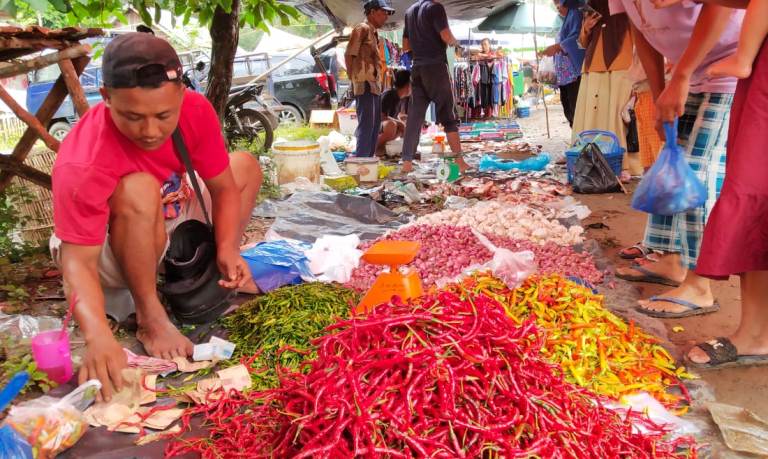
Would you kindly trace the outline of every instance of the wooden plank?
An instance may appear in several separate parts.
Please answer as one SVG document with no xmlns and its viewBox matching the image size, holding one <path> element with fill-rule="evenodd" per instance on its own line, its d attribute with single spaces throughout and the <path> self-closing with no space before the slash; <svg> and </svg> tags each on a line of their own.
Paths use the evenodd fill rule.
<svg viewBox="0 0 768 459">
<path fill-rule="evenodd" d="M 67 94 L 66 86 L 62 77 L 59 77 L 38 111 L 37 110 L 36 116 L 43 125 L 47 125 L 64 100 Z M 38 137 L 35 131 L 28 127 L 24 134 L 15 147 L 11 155 L 18 163 L 23 163 Z M 78 76 L 82 73 L 90 60 L 89 56 L 83 56 L 72 61 Z M 9 184 L 14 175 L 11 171 L 0 171 L 0 191 L 4 190 Z"/>
<path fill-rule="evenodd" d="M 51 177 L 50 175 L 26 164 L 17 162 L 7 155 L 0 155 L 0 169 L 2 169 L 4 173 L 11 173 L 13 175 L 18 176 L 40 186 L 50 190 L 52 188 Z"/>
<path fill-rule="evenodd" d="M 46 128 L 35 116 L 31 114 L 18 104 L 12 96 L 0 85 L 0 99 L 13 111 L 15 115 L 36 132 L 50 149 L 57 151 L 59 146 L 59 141 L 49 134 Z"/>
<path fill-rule="evenodd" d="M 80 44 L 60 51 L 35 58 L 25 60 L 7 65 L 0 68 L 0 78 L 6 78 L 22 74 L 55 64 L 60 61 L 66 59 L 72 59 L 87 55 L 92 48 L 86 44 Z"/>
<path fill-rule="evenodd" d="M 70 59 L 63 59 L 58 62 L 63 77 L 74 106 L 79 116 L 81 117 L 88 111 L 89 107 L 88 103 L 77 74 Z"/>
</svg>

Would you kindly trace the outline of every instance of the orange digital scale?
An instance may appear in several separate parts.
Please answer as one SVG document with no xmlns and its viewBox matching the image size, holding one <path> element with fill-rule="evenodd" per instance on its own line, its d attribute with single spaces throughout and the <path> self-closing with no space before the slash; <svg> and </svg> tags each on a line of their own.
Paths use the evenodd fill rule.
<svg viewBox="0 0 768 459">
<path fill-rule="evenodd" d="M 389 268 L 382 271 L 377 277 L 373 285 L 363 298 L 357 307 L 356 312 L 361 313 L 367 312 L 377 305 L 390 302 L 394 295 L 406 300 L 419 297 L 423 294 L 422 284 L 418 273 L 415 269 L 402 266 L 410 263 L 414 260 L 420 249 L 420 242 L 390 240 L 377 242 L 366 251 L 362 257 L 364 261 L 376 265 L 388 266 Z"/>
</svg>

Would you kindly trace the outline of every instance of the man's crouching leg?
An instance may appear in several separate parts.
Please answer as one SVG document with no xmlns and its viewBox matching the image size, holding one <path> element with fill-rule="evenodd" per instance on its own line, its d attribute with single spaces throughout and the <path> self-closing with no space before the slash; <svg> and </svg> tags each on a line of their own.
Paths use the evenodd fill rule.
<svg viewBox="0 0 768 459">
<path fill-rule="evenodd" d="M 181 334 L 172 323 L 158 297 L 156 289 L 157 275 L 157 267 L 167 244 L 167 237 L 161 203 L 160 184 L 152 175 L 145 173 L 134 173 L 122 178 L 109 202 L 110 210 L 109 242 L 135 303 L 138 328 L 137 337 L 147 352 L 152 356 L 168 359 L 178 356 L 186 356 L 192 353 L 193 346 L 190 340 Z"/>
<path fill-rule="evenodd" d="M 263 180 L 263 173 L 259 163 L 258 159 L 248 152 L 235 152 L 230 155 L 230 164 L 232 169 L 235 182 L 240 192 L 241 199 L 240 230 L 241 238 L 244 233 L 251 219 L 252 214 Z M 239 290 L 241 293 L 254 294 L 259 293 L 259 289 L 251 278 L 247 284 Z"/>
</svg>

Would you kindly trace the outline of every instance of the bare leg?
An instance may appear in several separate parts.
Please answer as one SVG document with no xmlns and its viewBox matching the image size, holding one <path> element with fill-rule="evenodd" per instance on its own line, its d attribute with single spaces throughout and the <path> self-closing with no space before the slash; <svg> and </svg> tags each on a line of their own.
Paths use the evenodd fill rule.
<svg viewBox="0 0 768 459">
<path fill-rule="evenodd" d="M 714 305 L 714 297 L 711 288 L 711 281 L 707 278 L 700 276 L 689 270 L 680 286 L 664 293 L 661 296 L 669 297 L 686 301 L 702 307 L 708 307 Z M 642 300 L 639 303 L 643 308 L 655 311 L 678 312 L 683 312 L 689 309 L 671 302 Z"/>
<path fill-rule="evenodd" d="M 159 300 L 156 289 L 157 267 L 167 242 L 161 203 L 160 185 L 154 177 L 145 173 L 136 173 L 126 176 L 121 180 L 109 202 L 110 208 L 110 246 L 121 268 L 136 305 L 136 315 L 138 327 L 137 337 L 150 355 L 167 359 L 179 356 L 186 356 L 192 353 L 192 343 L 176 329 Z"/>
<path fill-rule="evenodd" d="M 240 225 L 240 235 L 244 234 L 245 230 L 251 219 L 253 209 L 255 205 L 263 180 L 263 173 L 257 159 L 249 153 L 245 152 L 235 152 L 230 155 L 230 164 L 232 169 L 235 182 L 240 192 L 241 200 Z M 251 278 L 245 287 L 239 290 L 242 293 L 256 294 L 260 291 Z"/>
<path fill-rule="evenodd" d="M 733 76 L 739 78 L 748 78 L 752 72 L 752 66 L 768 33 L 768 0 L 750 0 L 741 30 L 738 47 L 736 53 L 710 66 L 707 72 L 709 76 L 717 77 L 724 76 Z"/>
<path fill-rule="evenodd" d="M 658 261 L 649 263 L 645 263 L 641 260 L 634 260 L 642 265 L 644 269 L 654 274 L 671 280 L 677 282 L 683 282 L 687 274 L 687 270 L 681 266 L 680 255 L 676 253 L 670 253 L 659 256 Z M 643 274 L 630 267 L 622 267 L 617 269 L 617 273 L 633 276 L 640 276 Z"/>
<path fill-rule="evenodd" d="M 379 135 L 377 143 L 377 151 L 383 150 L 388 142 L 397 138 L 398 131 L 398 127 L 397 123 L 388 120 L 382 123 L 382 129 Z"/>
<path fill-rule="evenodd" d="M 768 315 L 765 310 L 768 305 L 768 271 L 744 273 L 741 277 L 741 293 L 742 299 L 740 324 L 736 332 L 729 338 L 738 351 L 738 355 L 768 355 Z M 707 363 L 709 358 L 705 352 L 698 347 L 694 347 L 688 354 L 688 358 L 695 363 Z"/>
<path fill-rule="evenodd" d="M 454 132 L 450 132 L 446 133 L 447 140 L 450 148 L 452 152 L 456 157 L 456 161 L 462 173 L 469 169 L 469 165 L 464 161 L 462 154 L 462 148 L 461 146 L 459 132 L 458 131 Z"/>
</svg>

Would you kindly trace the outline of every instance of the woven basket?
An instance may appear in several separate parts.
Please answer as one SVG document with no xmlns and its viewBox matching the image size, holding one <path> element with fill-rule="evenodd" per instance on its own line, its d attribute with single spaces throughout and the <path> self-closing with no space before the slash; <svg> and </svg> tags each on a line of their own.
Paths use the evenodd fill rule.
<svg viewBox="0 0 768 459">
<path fill-rule="evenodd" d="M 12 186 L 19 187 L 25 190 L 30 198 L 27 202 L 20 203 L 17 208 L 26 221 L 20 229 L 20 235 L 24 241 L 35 244 L 46 242 L 51 236 L 53 229 L 53 203 L 51 191 L 18 177 L 13 177 Z M 55 160 L 55 152 L 43 147 L 39 147 L 32 150 L 25 161 L 25 163 L 39 170 L 50 174 Z"/>
</svg>

